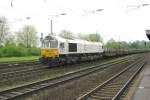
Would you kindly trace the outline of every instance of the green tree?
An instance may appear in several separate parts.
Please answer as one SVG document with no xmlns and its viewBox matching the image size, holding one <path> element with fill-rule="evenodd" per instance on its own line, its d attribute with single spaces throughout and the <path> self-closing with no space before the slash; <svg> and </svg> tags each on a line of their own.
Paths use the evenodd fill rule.
<svg viewBox="0 0 150 100">
<path fill-rule="evenodd" d="M 64 38 L 67 39 L 74 39 L 75 38 L 74 34 L 70 31 L 66 30 L 62 30 L 59 35 L 59 36 Z"/>
<path fill-rule="evenodd" d="M 117 42 L 113 39 L 110 39 L 106 44 L 106 48 L 109 49 L 115 49 L 113 50 L 123 49 L 127 50 L 132 49 L 146 49 L 150 48 L 150 42 L 142 41 L 137 41 L 126 43 L 128 42 L 122 41 Z"/>
<path fill-rule="evenodd" d="M 132 42 L 129 43 L 129 47 L 133 49 L 143 49 L 150 48 L 149 42 L 146 43 L 146 41 L 133 41 L 135 42 L 130 43 Z"/>
<path fill-rule="evenodd" d="M 77 39 L 78 38 L 82 40 L 86 40 L 89 41 L 89 36 L 86 34 L 78 33 L 77 35 Z"/>
<path fill-rule="evenodd" d="M 9 32 L 9 26 L 7 20 L 5 16 L 0 16 L 0 46 L 4 45 L 5 43 L 6 38 Z"/>
<path fill-rule="evenodd" d="M 99 33 L 94 33 L 96 34 L 90 34 L 88 35 L 89 41 L 98 42 L 103 42 L 103 40 Z"/>
<path fill-rule="evenodd" d="M 5 46 L 13 44 L 16 44 L 15 37 L 16 36 L 12 34 L 8 34 L 6 37 L 5 42 Z"/>
<path fill-rule="evenodd" d="M 124 41 L 119 41 L 121 42 L 117 42 L 119 46 L 120 49 L 129 49 L 129 44 L 128 43 Z"/>
<path fill-rule="evenodd" d="M 109 42 L 106 43 L 106 48 L 109 49 L 115 49 L 115 50 L 120 48 L 119 42 L 118 44 L 114 39 L 111 39 L 107 41 Z"/>
<path fill-rule="evenodd" d="M 20 31 L 16 32 L 17 38 L 17 43 L 20 45 L 24 46 L 28 48 L 32 47 L 36 47 L 38 43 L 38 40 L 37 31 L 35 27 L 30 25 L 25 25 Z"/>
<path fill-rule="evenodd" d="M 78 38 L 81 39 L 89 41 L 98 42 L 103 42 L 103 40 L 99 33 L 89 34 L 84 34 L 78 33 Z"/>
<path fill-rule="evenodd" d="M 109 49 L 113 49 L 117 50 L 122 49 L 129 49 L 130 48 L 129 43 L 128 43 L 124 41 L 120 41 L 118 42 L 113 39 L 111 39 L 106 43 L 106 47 Z"/>
</svg>

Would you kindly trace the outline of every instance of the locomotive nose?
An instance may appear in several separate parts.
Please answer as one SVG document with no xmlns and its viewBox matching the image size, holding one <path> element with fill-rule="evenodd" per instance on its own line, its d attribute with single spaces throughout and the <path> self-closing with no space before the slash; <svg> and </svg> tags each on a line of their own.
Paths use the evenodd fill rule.
<svg viewBox="0 0 150 100">
<path fill-rule="evenodd" d="M 59 56 L 59 52 L 58 48 L 42 48 L 41 51 L 41 56 L 46 58 L 51 57 L 58 57 Z"/>
</svg>

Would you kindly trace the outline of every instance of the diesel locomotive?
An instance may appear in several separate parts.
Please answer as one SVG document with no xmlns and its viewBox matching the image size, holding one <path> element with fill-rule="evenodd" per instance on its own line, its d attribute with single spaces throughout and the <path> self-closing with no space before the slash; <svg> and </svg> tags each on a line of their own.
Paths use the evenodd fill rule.
<svg viewBox="0 0 150 100">
<path fill-rule="evenodd" d="M 78 62 L 86 61 L 90 61 L 98 59 L 102 57 L 103 55 L 103 47 L 102 43 L 98 42 L 90 42 L 85 40 L 75 39 L 66 39 L 59 36 L 53 35 L 47 35 L 47 36 L 41 39 L 41 56 L 40 60 L 42 63 L 46 63 L 52 66 L 64 64 L 68 64 Z"/>
</svg>

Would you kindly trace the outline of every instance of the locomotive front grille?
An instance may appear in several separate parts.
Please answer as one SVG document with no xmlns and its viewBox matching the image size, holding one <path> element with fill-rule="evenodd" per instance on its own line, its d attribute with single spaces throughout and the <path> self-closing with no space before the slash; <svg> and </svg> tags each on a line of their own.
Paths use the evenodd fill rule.
<svg viewBox="0 0 150 100">
<path fill-rule="evenodd" d="M 59 57 L 59 52 L 58 48 L 42 48 L 41 51 L 41 56 L 46 58 L 51 57 Z"/>
</svg>

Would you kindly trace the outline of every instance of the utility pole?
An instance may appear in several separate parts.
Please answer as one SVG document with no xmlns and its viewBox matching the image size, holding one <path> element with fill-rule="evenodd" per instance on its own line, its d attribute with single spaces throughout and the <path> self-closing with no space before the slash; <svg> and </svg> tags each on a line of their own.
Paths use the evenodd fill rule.
<svg viewBox="0 0 150 100">
<path fill-rule="evenodd" d="M 53 34 L 53 24 L 51 19 L 50 21 L 50 30 L 52 36 Z"/>
<path fill-rule="evenodd" d="M 66 15 L 66 13 L 62 13 L 59 15 L 47 15 L 52 17 L 49 18 L 51 18 L 50 21 L 50 34 L 53 35 L 54 35 L 53 30 L 53 20 L 52 19 L 60 16 L 61 15 Z"/>
</svg>

